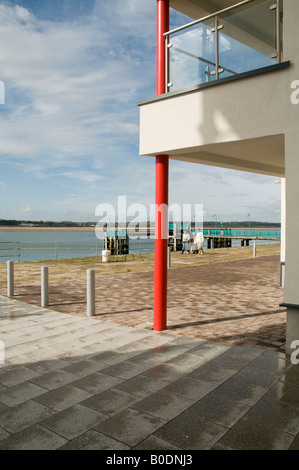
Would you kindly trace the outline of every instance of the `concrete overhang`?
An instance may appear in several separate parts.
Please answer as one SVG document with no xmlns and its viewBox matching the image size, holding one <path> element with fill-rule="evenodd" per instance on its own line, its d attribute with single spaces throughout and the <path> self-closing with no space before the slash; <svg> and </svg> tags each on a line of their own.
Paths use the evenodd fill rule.
<svg viewBox="0 0 299 470">
<path fill-rule="evenodd" d="M 212 144 L 191 149 L 182 149 L 169 152 L 170 159 L 182 161 L 243 171 L 280 177 L 284 177 L 285 171 L 284 165 L 285 161 L 284 157 L 285 153 L 284 134 L 267 136 L 252 139 Z"/>
<path fill-rule="evenodd" d="M 207 84 L 188 90 L 170 93 L 139 102 L 140 110 L 140 155 L 147 156 L 168 155 L 171 159 L 281 177 L 285 176 L 285 132 L 292 124 L 294 110 L 287 94 L 285 69 L 288 77 L 289 61 L 265 69 L 251 72 L 238 77 L 219 80 L 219 84 Z"/>
</svg>

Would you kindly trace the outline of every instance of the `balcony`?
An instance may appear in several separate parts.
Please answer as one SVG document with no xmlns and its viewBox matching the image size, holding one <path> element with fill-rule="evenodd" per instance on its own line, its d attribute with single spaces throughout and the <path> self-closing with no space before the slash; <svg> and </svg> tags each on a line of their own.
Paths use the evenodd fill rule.
<svg viewBox="0 0 299 470">
<path fill-rule="evenodd" d="M 283 177 L 285 173 L 284 151 L 285 147 L 285 131 L 293 126 L 295 109 L 290 104 L 290 86 L 297 69 L 296 61 L 290 62 L 294 57 L 294 46 L 299 35 L 292 11 L 292 3 L 279 0 L 247 0 L 165 33 L 166 61 L 166 93 L 139 102 L 140 110 L 140 155 L 152 156 L 166 154 L 172 159 Z"/>
<path fill-rule="evenodd" d="M 270 66 L 281 62 L 282 55 L 281 32 L 281 0 L 275 0 L 260 1 L 255 0 L 247 0 L 235 5 L 165 33 L 166 59 L 166 92 L 179 90 L 192 86 L 215 81 L 221 78 L 237 76 L 240 74 Z"/>
</svg>

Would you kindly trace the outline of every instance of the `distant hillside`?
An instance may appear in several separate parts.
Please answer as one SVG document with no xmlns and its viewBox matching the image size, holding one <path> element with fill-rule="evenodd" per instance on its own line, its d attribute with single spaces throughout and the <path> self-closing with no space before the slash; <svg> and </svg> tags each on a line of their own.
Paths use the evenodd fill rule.
<svg viewBox="0 0 299 470">
<path fill-rule="evenodd" d="M 35 221 L 13 220 L 15 219 L 10 220 L 0 219 L 0 226 L 13 226 L 36 227 L 79 227 L 94 226 L 95 222 L 82 222 L 63 221 L 59 222 L 47 221 Z"/>
<path fill-rule="evenodd" d="M 63 221 L 59 222 L 49 221 L 31 221 L 8 219 L 0 219 L 0 226 L 39 227 L 91 227 L 97 224 L 94 222 L 81 222 Z M 244 227 L 248 228 L 249 224 L 248 220 L 244 221 L 239 221 L 241 222 L 231 221 L 217 222 L 216 225 L 218 228 L 222 227 L 235 228 Z M 250 227 L 259 228 L 280 228 L 280 223 L 257 221 L 250 221 Z M 203 227 L 215 228 L 215 221 L 203 221 Z M 151 224 L 148 222 L 148 226 Z"/>
</svg>

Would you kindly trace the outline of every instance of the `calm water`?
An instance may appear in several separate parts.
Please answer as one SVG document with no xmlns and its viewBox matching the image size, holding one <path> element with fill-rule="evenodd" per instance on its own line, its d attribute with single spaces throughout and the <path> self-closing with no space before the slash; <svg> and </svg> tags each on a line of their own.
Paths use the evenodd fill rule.
<svg viewBox="0 0 299 470">
<path fill-rule="evenodd" d="M 85 257 L 101 257 L 101 253 L 104 248 L 104 241 L 97 238 L 94 231 L 31 231 L 8 231 L 0 232 L 0 262 L 6 262 L 7 260 L 22 261 L 57 259 Z M 154 239 L 147 239 L 135 240 L 129 239 L 129 250 L 130 254 L 143 253 L 154 253 Z M 240 240 L 232 240 L 232 247 L 241 246 Z M 262 244 L 273 243 L 273 241 L 269 241 L 256 240 L 257 244 Z"/>
<path fill-rule="evenodd" d="M 70 258 L 81 257 L 101 257 L 101 252 L 104 248 L 104 241 L 97 238 L 94 231 L 10 231 L 0 232 L 0 262 L 6 262 L 7 260 L 22 261 L 26 261 Z M 154 240 L 130 240 L 129 246 L 130 248 L 130 253 L 146 253 L 154 251 Z"/>
</svg>

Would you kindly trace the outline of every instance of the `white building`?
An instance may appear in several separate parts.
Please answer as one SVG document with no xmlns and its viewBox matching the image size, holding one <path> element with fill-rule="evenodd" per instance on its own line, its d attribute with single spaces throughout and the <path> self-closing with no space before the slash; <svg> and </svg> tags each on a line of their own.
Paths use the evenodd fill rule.
<svg viewBox="0 0 299 470">
<path fill-rule="evenodd" d="M 298 183 L 299 161 L 299 0 L 248 0 L 238 3 L 234 0 L 157 0 L 157 96 L 140 101 L 140 155 L 155 156 L 157 161 L 156 194 L 156 203 L 168 203 L 168 160 L 173 159 L 281 177 L 286 187 L 286 239 L 284 304 L 287 308 L 287 350 L 289 354 L 292 340 L 299 340 L 299 187 Z M 165 244 L 158 238 L 156 244 L 155 291 L 155 309 L 159 319 L 166 315 L 167 258 Z M 169 32 L 169 8 L 173 8 L 197 20 L 180 29 Z M 155 329 L 165 329 L 165 317 Z"/>
</svg>

